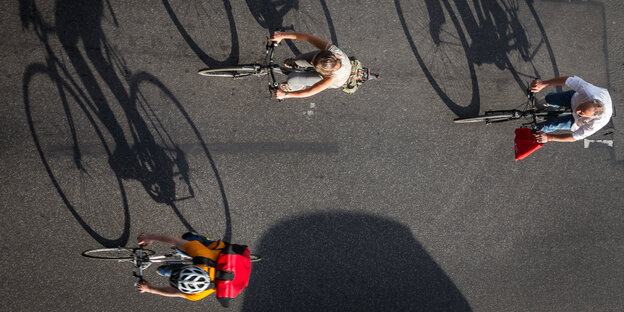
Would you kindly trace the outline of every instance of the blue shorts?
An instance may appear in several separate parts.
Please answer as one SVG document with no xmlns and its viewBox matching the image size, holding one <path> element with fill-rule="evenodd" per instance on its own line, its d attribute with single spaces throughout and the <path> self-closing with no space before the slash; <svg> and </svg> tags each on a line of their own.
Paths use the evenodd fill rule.
<svg viewBox="0 0 624 312">
<path fill-rule="evenodd" d="M 539 130 L 543 132 L 548 133 L 553 132 L 559 130 L 570 130 L 574 121 L 573 115 L 565 115 L 567 116 L 562 116 L 551 118 L 537 125 Z M 571 108 L 571 101 L 572 97 L 576 91 L 572 90 L 564 92 L 553 92 L 546 95 L 545 99 L 549 106 L 556 108 Z"/>
</svg>

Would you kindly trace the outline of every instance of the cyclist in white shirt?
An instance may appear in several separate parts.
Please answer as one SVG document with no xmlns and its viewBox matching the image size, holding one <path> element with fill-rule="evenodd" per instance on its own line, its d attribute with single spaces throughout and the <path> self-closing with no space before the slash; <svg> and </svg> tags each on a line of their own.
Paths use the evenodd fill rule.
<svg viewBox="0 0 624 312">
<path fill-rule="evenodd" d="M 570 107 L 573 114 L 549 119 L 538 125 L 539 130 L 536 136 L 538 142 L 543 143 L 554 141 L 557 142 L 573 142 L 587 137 L 593 134 L 606 125 L 612 116 L 613 110 L 611 98 L 607 90 L 593 85 L 576 76 L 564 76 L 546 80 L 535 79 L 531 84 L 531 91 L 536 93 L 549 86 L 558 86 L 565 85 L 573 90 L 562 92 L 557 92 L 549 93 L 545 98 L 546 106 L 555 108 L 562 107 Z M 558 130 L 567 130 L 571 133 L 562 133 L 554 134 L 550 133 Z"/>
</svg>

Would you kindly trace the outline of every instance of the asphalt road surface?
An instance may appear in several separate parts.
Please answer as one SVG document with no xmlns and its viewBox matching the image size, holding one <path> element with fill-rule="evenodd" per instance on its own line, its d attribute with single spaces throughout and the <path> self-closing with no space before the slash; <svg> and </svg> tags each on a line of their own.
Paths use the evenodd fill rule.
<svg viewBox="0 0 624 312">
<path fill-rule="evenodd" d="M 2 191 L 0 300 L 4 311 L 81 311 L 222 310 L 214 296 L 195 302 L 140 293 L 134 288 L 131 265 L 95 261 L 80 256 L 83 250 L 105 246 L 134 246 L 139 232 L 179 235 L 189 230 L 247 245 L 265 259 L 254 265 L 249 287 L 230 306 L 235 311 L 624 311 L 624 205 L 623 124 L 624 106 L 624 4 L 620 1 L 429 0 L 425 1 L 263 1 L 258 0 L 180 1 L 14 1 L 1 1 L 0 127 Z M 489 110 L 523 106 L 525 85 L 534 77 L 550 78 L 559 75 L 576 75 L 611 92 L 616 111 L 612 133 L 573 143 L 548 143 L 524 160 L 514 162 L 513 132 L 522 122 L 458 125 L 451 120 Z M 309 32 L 330 40 L 383 76 L 365 84 L 353 95 L 331 89 L 311 98 L 276 101 L 269 96 L 266 77 L 241 81 L 197 76 L 198 69 L 263 60 L 265 39 L 276 28 Z M 280 45 L 276 60 L 311 50 L 310 46 L 300 42 Z M 157 285 L 167 285 L 150 267 L 145 278 Z"/>
</svg>

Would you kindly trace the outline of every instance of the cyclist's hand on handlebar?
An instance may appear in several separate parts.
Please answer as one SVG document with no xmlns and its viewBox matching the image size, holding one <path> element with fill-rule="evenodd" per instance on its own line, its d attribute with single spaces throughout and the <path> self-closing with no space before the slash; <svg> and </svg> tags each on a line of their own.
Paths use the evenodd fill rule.
<svg viewBox="0 0 624 312">
<path fill-rule="evenodd" d="M 541 131 L 538 131 L 535 135 L 535 137 L 538 143 L 544 143 L 548 142 L 548 135 L 545 133 Z"/>
<path fill-rule="evenodd" d="M 149 237 L 149 234 L 141 233 L 137 238 L 138 244 L 140 245 L 147 246 L 151 244 L 154 240 Z"/>
<path fill-rule="evenodd" d="M 539 92 L 544 88 L 548 86 L 548 85 L 543 82 L 542 80 L 536 79 L 531 82 L 531 92 L 537 93 L 538 92 Z"/>
<path fill-rule="evenodd" d="M 287 93 L 283 91 L 281 89 L 277 89 L 273 91 L 276 99 L 281 100 L 285 98 L 286 98 Z"/>
<path fill-rule="evenodd" d="M 151 289 L 151 284 L 146 280 L 143 279 L 138 282 L 138 290 L 142 293 L 149 292 Z"/>
<path fill-rule="evenodd" d="M 280 32 L 279 31 L 275 31 L 273 34 L 273 35 L 269 40 L 269 41 L 273 41 L 279 43 L 284 39 L 284 35 Z"/>
</svg>

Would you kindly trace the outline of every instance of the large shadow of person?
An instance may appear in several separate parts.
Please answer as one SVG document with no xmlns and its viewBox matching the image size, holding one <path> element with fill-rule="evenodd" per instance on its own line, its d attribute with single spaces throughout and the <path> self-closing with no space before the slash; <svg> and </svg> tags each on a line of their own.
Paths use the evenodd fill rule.
<svg viewBox="0 0 624 312">
<path fill-rule="evenodd" d="M 155 202 L 167 204 L 189 232 L 195 230 L 179 207 L 194 199 L 195 206 L 206 203 L 201 196 L 212 196 L 205 192 L 196 192 L 196 188 L 205 176 L 196 175 L 197 180 L 193 179 L 192 170 L 211 167 L 221 194 L 227 225 L 225 237 L 231 236 L 229 210 L 224 188 L 214 162 L 198 130 L 181 104 L 167 87 L 155 77 L 145 72 L 131 73 L 123 58 L 109 42 L 102 27 L 105 10 L 105 1 L 97 0 L 79 4 L 68 0 L 55 0 L 54 5 L 54 23 L 44 20 L 34 1 L 20 1 L 20 15 L 25 29 L 32 27 L 47 51 L 46 64 L 35 63 L 28 66 L 24 80 L 24 99 L 30 130 L 43 162 L 58 192 L 70 211 L 86 231 L 97 241 L 103 245 L 112 247 L 125 245 L 129 239 L 130 217 L 128 204 L 122 180 L 138 180 Z M 38 120 L 54 125 L 56 115 L 40 114 L 42 106 L 55 106 L 59 101 L 68 124 L 69 133 L 59 132 L 59 136 L 71 134 L 73 166 L 67 166 L 56 158 L 47 157 L 51 151 L 48 145 L 40 143 L 40 139 L 48 139 L 37 129 L 41 124 Z M 122 235 L 113 239 L 105 237 L 83 218 L 81 211 L 99 209 L 102 214 L 114 207 L 108 197 L 122 196 L 124 225 Z M 57 103 L 52 96 L 44 101 L 40 98 L 31 99 L 32 79 L 45 74 L 54 81 L 61 96 Z M 192 162 L 181 147 L 181 142 L 199 147 L 207 157 L 195 157 Z M 52 42 L 53 37 L 58 37 L 65 55 L 58 57 Z M 108 188 L 115 183 L 120 191 L 91 198 Z M 93 132 L 99 137 L 102 148 L 93 149 Z M 108 168 L 102 166 L 100 160 L 107 158 Z M 106 2 L 115 22 L 113 8 Z M 86 133 L 84 125 L 95 130 Z M 123 129 L 124 116 L 128 130 Z M 107 139 L 108 133 L 114 144 Z M 111 180 L 110 169 L 114 174 Z M 74 192 L 79 187 L 80 193 Z"/>
<path fill-rule="evenodd" d="M 445 273 L 413 236 L 409 228 L 393 220 L 366 214 L 336 211 L 304 215 L 284 220 L 273 227 L 265 234 L 253 252 L 262 255 L 264 261 L 254 264 L 250 284 L 246 292 L 243 311 L 471 311 L 469 303 Z"/>
</svg>

